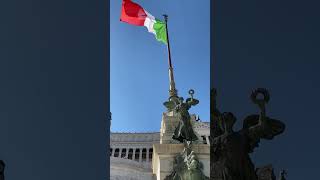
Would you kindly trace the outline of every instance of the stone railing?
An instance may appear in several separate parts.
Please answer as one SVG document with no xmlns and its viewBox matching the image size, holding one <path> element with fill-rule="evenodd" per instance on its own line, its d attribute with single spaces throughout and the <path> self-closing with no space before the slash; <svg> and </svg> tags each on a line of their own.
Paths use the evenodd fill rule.
<svg viewBox="0 0 320 180">
<path fill-rule="evenodd" d="M 113 165 L 119 164 L 122 165 L 126 165 L 128 166 L 137 168 L 147 170 L 145 171 L 149 171 L 153 170 L 151 168 L 151 162 L 139 162 L 132 160 L 124 158 L 112 157 L 110 157 L 110 163 Z"/>
</svg>

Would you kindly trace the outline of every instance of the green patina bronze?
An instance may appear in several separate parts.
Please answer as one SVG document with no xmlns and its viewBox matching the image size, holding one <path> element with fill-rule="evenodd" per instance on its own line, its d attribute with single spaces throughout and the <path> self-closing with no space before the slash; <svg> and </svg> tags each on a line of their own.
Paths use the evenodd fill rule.
<svg viewBox="0 0 320 180">
<path fill-rule="evenodd" d="M 203 167 L 202 163 L 198 160 L 197 156 L 191 148 L 191 142 L 187 141 L 185 141 L 185 146 L 183 151 L 175 157 L 174 162 L 173 170 L 171 174 L 166 177 L 165 180 L 209 180 L 209 178 L 204 175 L 202 171 Z"/>
<path fill-rule="evenodd" d="M 171 111 L 175 112 L 179 120 L 178 126 L 175 129 L 172 139 L 178 140 L 179 142 L 184 143 L 184 150 L 174 158 L 174 162 L 173 169 L 172 173 L 165 178 L 165 180 L 209 180 L 209 178 L 204 175 L 202 171 L 203 167 L 202 163 L 198 159 L 194 152 L 191 148 L 191 143 L 194 141 L 199 140 L 195 133 L 192 126 L 191 119 L 190 115 L 188 111 L 191 107 L 197 105 L 200 101 L 194 98 L 193 99 L 194 90 L 190 89 L 189 93 L 191 97 L 186 99 L 186 101 L 181 97 L 174 96 L 169 98 L 169 100 L 163 104 L 167 107 L 169 112 Z"/>
<path fill-rule="evenodd" d="M 197 105 L 200 101 L 194 98 L 193 99 L 194 90 L 190 89 L 192 90 L 189 90 L 189 95 L 190 93 L 191 97 L 186 99 L 185 103 L 183 97 L 172 97 L 168 99 L 170 100 L 166 102 L 163 104 L 167 107 L 168 111 L 173 111 L 176 113 L 179 120 L 179 123 L 175 130 L 172 138 L 181 142 L 181 143 L 185 141 L 183 140 L 190 141 L 194 141 L 198 140 L 198 139 L 192 128 L 191 119 L 190 115 L 188 111 L 191 107 Z"/>
</svg>

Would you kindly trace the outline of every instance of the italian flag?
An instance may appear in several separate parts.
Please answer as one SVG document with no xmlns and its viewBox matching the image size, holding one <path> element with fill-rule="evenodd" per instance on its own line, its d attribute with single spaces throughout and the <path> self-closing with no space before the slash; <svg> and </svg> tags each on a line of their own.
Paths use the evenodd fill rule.
<svg viewBox="0 0 320 180">
<path fill-rule="evenodd" d="M 157 40 L 167 44 L 167 39 L 165 23 L 157 19 L 149 13 L 139 5 L 135 3 L 130 0 L 123 0 L 122 5 L 121 16 L 120 21 L 128 23 L 133 25 L 140 26 L 145 26 L 148 30 L 149 32 L 154 34 Z"/>
</svg>

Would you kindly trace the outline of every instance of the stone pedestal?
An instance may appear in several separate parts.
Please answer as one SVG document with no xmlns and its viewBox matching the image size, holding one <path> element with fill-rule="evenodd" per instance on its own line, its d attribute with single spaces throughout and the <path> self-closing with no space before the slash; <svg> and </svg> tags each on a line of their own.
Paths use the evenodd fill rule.
<svg viewBox="0 0 320 180">
<path fill-rule="evenodd" d="M 178 126 L 179 120 L 174 113 L 175 112 L 169 112 L 167 113 L 163 113 L 162 117 L 160 133 L 160 144 L 169 144 L 174 142 L 172 138 L 175 128 Z M 177 141 L 176 143 L 178 143 Z"/>
<path fill-rule="evenodd" d="M 162 180 L 171 173 L 173 169 L 173 165 L 174 157 L 183 151 L 185 145 L 181 144 L 154 144 L 153 147 L 153 158 L 152 165 L 153 173 L 156 177 L 156 180 Z M 210 146 L 202 144 L 192 144 L 192 149 L 197 156 L 199 160 L 203 165 L 203 172 L 208 178 L 210 175 Z"/>
</svg>

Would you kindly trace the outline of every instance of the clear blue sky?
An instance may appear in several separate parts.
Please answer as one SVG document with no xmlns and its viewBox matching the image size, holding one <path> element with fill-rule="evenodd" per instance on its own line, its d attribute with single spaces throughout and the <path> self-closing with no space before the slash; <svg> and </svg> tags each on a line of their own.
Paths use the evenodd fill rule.
<svg viewBox="0 0 320 180">
<path fill-rule="evenodd" d="M 110 104 L 112 115 L 111 131 L 115 132 L 124 131 L 134 132 L 159 131 L 162 113 L 166 110 L 162 103 L 167 100 L 169 84 L 168 75 L 168 56 L 166 46 L 156 40 L 153 34 L 149 33 L 145 27 L 135 26 L 125 23 L 119 21 L 122 1 L 118 0 L 110 3 L 111 8 L 110 15 Z M 187 91 L 191 88 L 195 90 L 195 97 L 199 99 L 200 103 L 189 111 L 198 114 L 203 121 L 209 121 L 210 58 L 210 5 L 209 0 L 196 1 L 192 0 L 174 0 L 150 1 L 134 0 L 139 4 L 156 18 L 163 19 L 162 14 L 169 14 L 169 20 L 168 24 L 173 67 L 174 69 L 176 85 L 179 95 L 185 98 L 189 96 Z"/>
<path fill-rule="evenodd" d="M 252 88 L 265 87 L 270 90 L 271 99 L 267 106 L 267 116 L 281 120 L 286 124 L 286 131 L 271 141 L 262 140 L 259 146 L 252 155 L 256 167 L 272 163 L 276 169 L 276 175 L 280 169 L 288 169 L 288 180 L 319 179 L 320 165 L 320 153 L 319 132 L 320 122 L 318 117 L 320 96 L 319 70 L 320 64 L 320 56 L 319 52 L 320 46 L 319 1 L 284 0 L 280 1 L 216 1 L 215 8 L 210 10 L 215 13 L 214 36 L 214 48 L 215 54 L 214 65 L 212 70 L 214 86 L 218 88 L 218 106 L 221 111 L 231 111 L 238 117 L 237 125 L 241 127 L 244 119 L 247 115 L 258 112 L 257 107 L 251 103 L 249 96 Z"/>
</svg>

